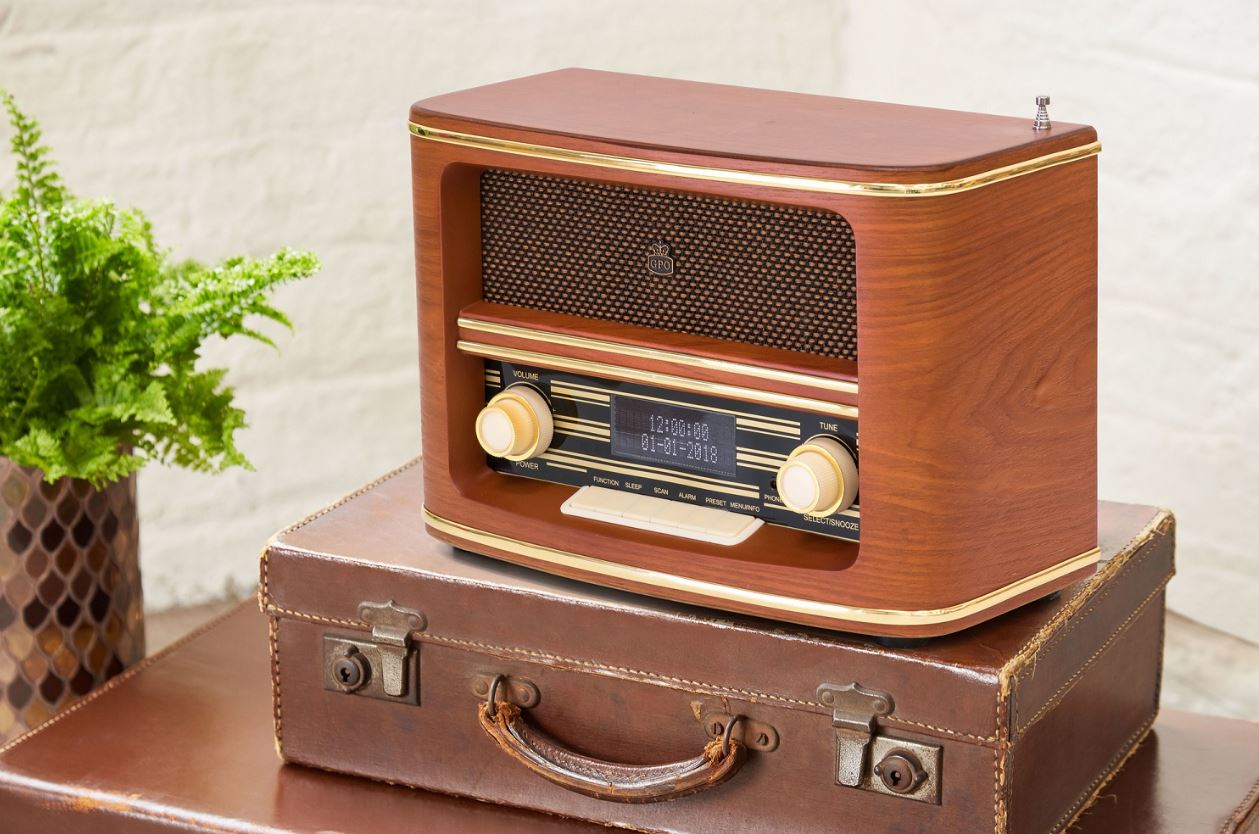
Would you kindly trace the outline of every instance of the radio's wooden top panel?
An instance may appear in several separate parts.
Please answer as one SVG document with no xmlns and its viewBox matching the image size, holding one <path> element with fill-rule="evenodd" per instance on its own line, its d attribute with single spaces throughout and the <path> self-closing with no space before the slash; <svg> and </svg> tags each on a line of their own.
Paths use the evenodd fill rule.
<svg viewBox="0 0 1259 834">
<path fill-rule="evenodd" d="M 1034 107 L 1025 116 L 1011 117 L 578 69 L 565 69 L 430 98 L 412 105 L 412 121 L 437 129 L 458 130 L 474 123 L 486 127 L 476 133 L 500 133 L 496 128 L 566 137 L 565 146 L 576 140 L 658 150 L 662 154 L 728 158 L 731 167 L 765 170 L 766 164 L 826 170 L 828 175 L 857 181 L 940 182 L 968 176 L 1093 143 L 1098 137 L 1090 126 L 1055 122 L 1048 130 L 1029 130 Z"/>
</svg>

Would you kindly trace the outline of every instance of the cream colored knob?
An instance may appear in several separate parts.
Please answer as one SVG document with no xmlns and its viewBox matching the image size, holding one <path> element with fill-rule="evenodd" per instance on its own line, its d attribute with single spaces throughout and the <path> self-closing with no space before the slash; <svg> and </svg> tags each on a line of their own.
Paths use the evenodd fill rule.
<svg viewBox="0 0 1259 834">
<path fill-rule="evenodd" d="M 857 494 L 858 478 L 856 463 L 847 448 L 834 438 L 819 435 L 796 448 L 778 471 L 776 483 L 780 498 L 789 509 L 802 514 L 823 516 L 840 512 L 851 506 Z"/>
<path fill-rule="evenodd" d="M 514 460 L 524 460 L 540 454 L 548 448 L 553 436 L 553 419 L 548 403 L 541 393 L 528 384 L 516 384 L 510 386 L 492 398 L 476 417 L 476 436 L 481 446 L 489 455 Z"/>
</svg>

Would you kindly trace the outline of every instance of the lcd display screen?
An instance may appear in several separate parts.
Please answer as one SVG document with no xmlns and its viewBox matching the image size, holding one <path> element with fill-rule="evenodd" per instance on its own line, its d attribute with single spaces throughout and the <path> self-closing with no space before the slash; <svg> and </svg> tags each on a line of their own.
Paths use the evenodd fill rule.
<svg viewBox="0 0 1259 834">
<path fill-rule="evenodd" d="M 736 417 L 732 414 L 718 413 L 626 396 L 613 396 L 611 401 L 612 455 L 619 458 L 654 463 L 688 471 L 731 477 L 736 476 Z"/>
</svg>

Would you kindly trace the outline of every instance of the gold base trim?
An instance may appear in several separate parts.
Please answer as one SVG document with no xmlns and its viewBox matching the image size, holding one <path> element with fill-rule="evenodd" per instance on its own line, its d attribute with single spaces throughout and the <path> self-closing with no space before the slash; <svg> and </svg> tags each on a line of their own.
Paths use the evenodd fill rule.
<svg viewBox="0 0 1259 834">
<path fill-rule="evenodd" d="M 466 317 L 458 317 L 457 325 L 466 330 L 617 355 L 626 355 L 673 365 L 727 373 L 759 379 L 766 379 L 853 395 L 858 394 L 858 384 L 850 381 L 702 356 L 632 345 L 588 337 L 563 334 L 515 325 L 508 325 Z"/>
<path fill-rule="evenodd" d="M 446 130 L 409 122 L 409 132 L 418 139 L 527 157 L 634 172 L 745 185 L 854 196 L 895 197 L 933 197 L 965 192 L 1097 155 L 1102 149 L 1097 141 L 956 179 L 925 183 L 861 182 L 729 169 L 668 162 L 549 146 Z"/>
<path fill-rule="evenodd" d="M 701 380 L 597 362 L 475 342 L 460 340 L 456 346 L 462 352 L 476 356 L 511 362 L 521 362 L 559 370 L 601 377 L 608 377 L 674 389 L 773 405 L 806 411 L 832 415 L 851 420 L 858 419 L 858 408 L 849 405 Z"/>
<path fill-rule="evenodd" d="M 615 563 L 510 538 L 442 518 L 425 508 L 424 516 L 427 526 L 471 543 L 554 565 L 652 587 L 684 592 L 718 601 L 736 602 L 766 610 L 807 616 L 832 621 L 839 625 L 858 623 L 887 626 L 922 626 L 952 622 L 985 610 L 1100 561 L 1100 550 L 1095 548 L 1024 578 L 965 602 L 939 609 L 909 610 L 863 608 L 763 592 Z"/>
</svg>

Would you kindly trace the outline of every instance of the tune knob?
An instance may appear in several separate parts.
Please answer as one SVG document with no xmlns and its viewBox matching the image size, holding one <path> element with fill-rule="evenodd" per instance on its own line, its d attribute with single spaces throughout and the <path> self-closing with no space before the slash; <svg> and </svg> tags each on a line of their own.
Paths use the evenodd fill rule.
<svg viewBox="0 0 1259 834">
<path fill-rule="evenodd" d="M 780 498 L 789 509 L 805 515 L 826 516 L 845 510 L 854 502 L 858 488 L 858 472 L 853 456 L 843 444 L 831 437 L 819 436 L 810 439 L 793 451 L 778 471 L 776 482 Z"/>
<path fill-rule="evenodd" d="M 541 393 L 530 385 L 519 383 L 508 387 L 492 398 L 477 416 L 475 429 L 478 442 L 489 455 L 516 461 L 528 459 L 544 452 L 550 444 L 553 436 L 553 418 L 548 403 Z"/>
</svg>

